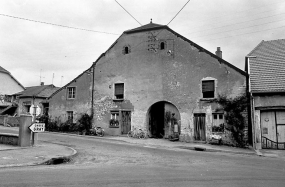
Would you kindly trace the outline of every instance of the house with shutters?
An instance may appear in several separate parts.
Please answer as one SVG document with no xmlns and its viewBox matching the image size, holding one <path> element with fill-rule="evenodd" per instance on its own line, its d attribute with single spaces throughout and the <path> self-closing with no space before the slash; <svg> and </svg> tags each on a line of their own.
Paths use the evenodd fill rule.
<svg viewBox="0 0 285 187">
<path fill-rule="evenodd" d="M 11 73 L 2 67 L 0 66 L 0 110 L 0 115 L 4 115 L 8 114 L 13 116 L 16 111 L 17 107 L 14 103 L 13 105 L 13 96 L 11 96 L 15 93 L 25 90 L 25 87 L 17 80 L 13 77 Z"/>
<path fill-rule="evenodd" d="M 280 40 L 262 41 L 245 57 L 245 69 L 249 75 L 249 90 L 251 97 L 251 113 L 253 145 L 257 149 L 267 148 L 280 149 L 285 149 L 285 39 L 278 39 Z"/>
<path fill-rule="evenodd" d="M 53 94 L 53 93 L 59 89 L 59 88 L 54 86 L 53 84 L 49 85 L 44 85 L 43 81 L 40 86 L 35 86 L 27 87 L 24 91 L 16 93 L 13 95 L 17 98 L 16 102 L 18 103 L 17 113 L 19 117 L 21 113 L 22 114 L 30 114 L 33 106 L 37 107 L 40 114 L 47 114 L 49 109 L 49 104 L 47 98 Z"/>
<path fill-rule="evenodd" d="M 222 58 L 222 52 L 219 47 L 215 54 L 177 33 L 167 26 L 151 23 L 125 31 L 92 65 L 91 67 L 55 93 L 50 99 L 50 116 L 64 120 L 72 118 L 76 121 L 78 114 L 87 113 L 93 116 L 93 126 L 103 127 L 107 135 L 122 135 L 127 134 L 129 130 L 141 128 L 152 137 L 161 138 L 167 138 L 174 133 L 178 134 L 181 141 L 206 141 L 212 133 L 213 126 L 219 126 L 224 124 L 224 111 L 214 100 L 220 95 L 226 95 L 231 98 L 246 93 L 246 81 L 247 73 L 234 66 Z"/>
</svg>

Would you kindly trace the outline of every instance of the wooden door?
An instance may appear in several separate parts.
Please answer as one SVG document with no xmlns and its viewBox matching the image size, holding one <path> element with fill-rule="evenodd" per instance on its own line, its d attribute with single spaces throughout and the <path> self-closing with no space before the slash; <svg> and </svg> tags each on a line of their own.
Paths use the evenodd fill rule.
<svg viewBox="0 0 285 187">
<path fill-rule="evenodd" d="M 121 127 L 122 131 L 122 134 L 127 134 L 131 129 L 131 112 L 129 111 L 123 111 L 121 112 L 122 114 L 122 119 L 121 117 L 122 121 L 122 125 Z"/>
<path fill-rule="evenodd" d="M 205 123 L 205 114 L 194 114 L 194 139 L 198 141 L 206 141 Z"/>
<path fill-rule="evenodd" d="M 272 141 L 276 142 L 277 141 L 276 136 L 276 127 L 275 116 L 275 112 L 273 111 L 261 111 L 261 119 L 260 117 L 261 122 L 261 126 L 262 136 L 267 138 Z"/>
</svg>

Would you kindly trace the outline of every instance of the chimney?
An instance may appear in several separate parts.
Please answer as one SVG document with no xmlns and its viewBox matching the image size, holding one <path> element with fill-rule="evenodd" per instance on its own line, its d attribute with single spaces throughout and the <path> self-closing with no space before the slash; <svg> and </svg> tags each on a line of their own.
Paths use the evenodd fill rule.
<svg viewBox="0 0 285 187">
<path fill-rule="evenodd" d="M 220 57 L 221 59 L 222 57 L 222 50 L 221 52 L 220 47 L 217 47 L 216 56 Z"/>
<path fill-rule="evenodd" d="M 40 85 L 43 86 L 44 84 L 44 82 L 41 82 Z"/>
</svg>

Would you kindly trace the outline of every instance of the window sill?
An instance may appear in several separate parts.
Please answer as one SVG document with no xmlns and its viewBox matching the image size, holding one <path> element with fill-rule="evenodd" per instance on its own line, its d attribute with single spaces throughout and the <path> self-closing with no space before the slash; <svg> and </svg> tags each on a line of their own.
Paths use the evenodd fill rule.
<svg viewBox="0 0 285 187">
<path fill-rule="evenodd" d="M 119 102 L 124 101 L 124 99 L 113 99 L 114 102 Z"/>
<path fill-rule="evenodd" d="M 216 98 L 200 98 L 200 101 L 212 101 L 216 100 Z"/>
</svg>

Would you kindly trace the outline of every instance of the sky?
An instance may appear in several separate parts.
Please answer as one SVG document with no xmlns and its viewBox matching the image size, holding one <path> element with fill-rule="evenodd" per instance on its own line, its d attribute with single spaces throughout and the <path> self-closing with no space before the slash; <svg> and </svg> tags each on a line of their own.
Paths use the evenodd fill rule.
<svg viewBox="0 0 285 187">
<path fill-rule="evenodd" d="M 149 23 L 151 18 L 155 24 L 167 25 L 173 30 L 211 52 L 215 53 L 217 47 L 221 47 L 223 54 L 223 59 L 243 70 L 245 58 L 262 40 L 269 40 L 284 39 L 285 27 L 285 0 L 189 0 L 134 0 L 27 0 L 0 0 L 0 66 L 7 70 L 25 87 L 36 86 L 42 82 L 60 87 L 65 85 L 91 66 L 94 61 L 111 46 L 114 41 L 126 30 L 132 29 Z"/>
</svg>

